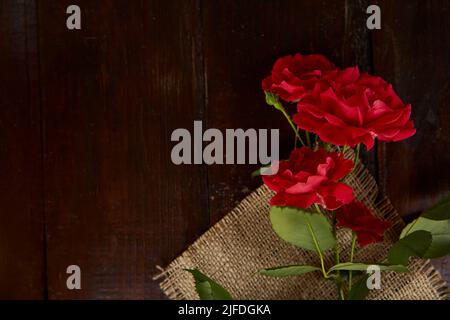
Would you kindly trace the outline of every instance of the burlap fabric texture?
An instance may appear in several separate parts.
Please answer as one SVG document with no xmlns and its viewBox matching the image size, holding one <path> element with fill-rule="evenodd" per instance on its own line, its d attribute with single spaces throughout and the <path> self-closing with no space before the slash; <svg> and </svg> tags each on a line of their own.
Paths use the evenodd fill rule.
<svg viewBox="0 0 450 320">
<path fill-rule="evenodd" d="M 278 278 L 266 277 L 256 273 L 259 269 L 276 266 L 297 264 L 320 265 L 316 253 L 300 249 L 285 242 L 276 235 L 270 225 L 268 217 L 269 207 L 268 202 L 272 195 L 271 191 L 263 185 L 244 199 L 240 204 L 197 240 L 182 254 L 174 260 L 154 278 L 160 281 L 160 287 L 170 299 L 198 299 L 192 276 L 182 269 L 189 268 L 197 268 L 217 281 L 230 291 L 235 299 L 275 300 L 280 299 L 337 299 L 337 291 L 334 282 L 324 280 L 319 272 L 310 273 L 296 277 Z M 449 299 L 450 293 L 445 282 L 429 261 L 414 259 L 409 264 L 410 273 L 382 272 L 381 290 L 370 290 L 368 299 L 426 299 Z M 369 263 L 382 260 L 386 255 L 391 243 L 397 240 L 404 223 L 389 201 L 379 196 L 377 186 L 374 179 L 363 166 L 359 165 L 345 180 L 354 188 L 357 198 L 362 201 L 380 217 L 392 222 L 393 226 L 385 235 L 384 242 L 367 246 L 362 250 L 357 250 L 354 261 Z M 338 230 L 338 237 L 342 247 L 341 261 L 347 261 L 351 239 L 350 231 Z M 328 267 L 333 264 L 333 252 L 327 252 L 325 259 Z"/>
</svg>

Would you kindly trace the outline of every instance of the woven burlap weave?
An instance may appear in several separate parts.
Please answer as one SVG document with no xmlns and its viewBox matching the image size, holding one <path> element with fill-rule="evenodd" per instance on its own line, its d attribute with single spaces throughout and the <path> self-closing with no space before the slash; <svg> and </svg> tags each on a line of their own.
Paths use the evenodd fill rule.
<svg viewBox="0 0 450 320">
<path fill-rule="evenodd" d="M 337 295 L 335 284 L 322 278 L 320 272 L 310 273 L 300 276 L 284 278 L 273 278 L 259 275 L 255 272 L 260 269 L 275 266 L 297 264 L 320 265 L 316 253 L 303 250 L 286 243 L 277 236 L 272 229 L 268 217 L 269 208 L 268 201 L 273 193 L 264 186 L 262 186 L 246 198 L 234 209 L 190 246 L 182 255 L 177 258 L 155 278 L 161 280 L 160 287 L 170 299 L 198 299 L 191 275 L 182 269 L 196 267 L 223 285 L 237 299 L 336 299 Z M 410 273 L 382 272 L 381 290 L 371 290 L 368 299 L 448 299 L 450 294 L 445 283 L 429 261 L 411 260 L 409 267 Z M 372 176 L 360 165 L 347 177 L 346 182 L 352 185 L 358 198 L 371 208 L 379 216 L 392 222 L 393 226 L 385 235 L 385 242 L 368 246 L 356 253 L 354 261 L 368 263 L 382 260 L 386 255 L 390 243 L 396 240 L 404 224 L 387 198 L 379 200 L 378 189 Z M 345 230 L 339 230 L 338 237 L 342 247 L 341 261 L 347 261 L 351 234 Z M 333 255 L 330 251 L 325 257 L 328 267 L 333 264 Z"/>
</svg>

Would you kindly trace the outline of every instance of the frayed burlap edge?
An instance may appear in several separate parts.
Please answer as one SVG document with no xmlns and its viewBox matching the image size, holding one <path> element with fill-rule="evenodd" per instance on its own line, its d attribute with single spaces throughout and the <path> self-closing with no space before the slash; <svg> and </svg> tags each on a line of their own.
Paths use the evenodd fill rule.
<svg viewBox="0 0 450 320">
<path fill-rule="evenodd" d="M 268 188 L 263 185 L 244 199 L 240 204 L 199 238 L 185 251 L 165 268 L 159 268 L 160 272 L 154 279 L 159 280 L 161 289 L 171 299 L 198 299 L 192 277 L 184 268 L 198 268 L 228 289 L 236 299 L 274 300 L 281 299 L 335 299 L 337 295 L 334 283 L 324 280 L 319 273 L 311 273 L 297 277 L 281 278 L 264 277 L 256 273 L 259 269 L 281 265 L 302 264 L 318 265 L 319 262 L 315 253 L 299 249 L 281 240 L 273 231 L 268 220 L 268 201 L 273 194 Z M 378 290 L 371 290 L 368 299 L 411 300 L 426 300 L 449 299 L 450 293 L 446 283 L 428 260 L 413 259 L 409 265 L 410 273 L 382 272 L 382 287 Z M 397 240 L 404 223 L 387 198 L 378 196 L 378 190 L 375 180 L 363 166 L 359 165 L 346 179 L 346 183 L 351 184 L 358 199 L 362 201 L 380 217 L 393 223 L 391 229 L 386 232 L 384 242 L 371 245 L 356 252 L 355 261 L 368 263 L 382 260 L 393 242 Z M 338 238 L 342 248 L 341 261 L 348 261 L 350 238 L 350 231 L 339 229 Z M 328 266 L 332 265 L 334 258 L 332 252 L 327 252 L 325 259 Z"/>
</svg>

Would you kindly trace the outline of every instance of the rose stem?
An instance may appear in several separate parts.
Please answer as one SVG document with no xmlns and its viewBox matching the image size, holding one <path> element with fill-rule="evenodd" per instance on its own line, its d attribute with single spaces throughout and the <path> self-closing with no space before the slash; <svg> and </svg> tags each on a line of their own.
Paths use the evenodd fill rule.
<svg viewBox="0 0 450 320">
<path fill-rule="evenodd" d="M 335 212 L 333 212 L 333 233 L 335 237 L 336 241 L 335 250 L 335 263 L 337 264 L 341 263 L 340 262 L 339 244 L 337 239 L 336 224 L 337 223 L 336 216 Z M 342 287 L 342 280 L 340 271 L 337 271 L 338 279 L 339 279 L 337 285 L 339 293 L 339 296 L 341 300 L 345 300 L 344 293 Z"/>
<path fill-rule="evenodd" d="M 334 214 L 333 219 L 333 233 L 336 239 L 335 252 L 335 264 L 339 264 L 340 263 L 339 252 L 339 246 L 337 241 L 336 232 L 336 219 Z M 340 300 L 345 300 L 344 293 L 341 285 L 342 281 L 340 271 L 337 271 L 337 278 L 335 281 L 338 291 L 338 296 Z M 320 208 L 317 203 L 314 204 L 316 210 L 319 214 L 323 214 Z"/>
<path fill-rule="evenodd" d="M 357 238 L 355 233 L 353 231 L 352 234 L 352 240 L 350 256 L 350 262 L 352 263 L 353 261 L 355 249 L 356 241 Z M 352 271 L 349 271 L 349 284 L 348 282 L 349 292 L 352 288 Z"/>
<path fill-rule="evenodd" d="M 325 269 L 325 266 L 323 257 L 322 252 L 317 240 L 314 235 L 314 233 L 311 226 L 309 222 L 308 221 L 307 226 L 308 228 L 313 240 L 315 247 L 320 259 L 322 272 L 325 279 L 329 278 L 329 277 Z"/>
<path fill-rule="evenodd" d="M 278 110 L 282 112 L 282 113 L 285 117 L 294 131 L 296 136 L 303 146 L 305 146 L 305 145 L 296 127 L 285 110 L 284 106 L 283 105 L 275 94 L 265 91 L 266 101 L 267 104 L 272 106 L 274 107 Z M 296 141 L 295 144 L 296 146 Z"/>
<path fill-rule="evenodd" d="M 282 113 L 285 117 L 294 131 L 296 136 L 302 145 L 305 146 L 305 144 L 302 139 L 297 129 L 287 113 L 280 103 L 280 108 L 278 108 Z"/>
<path fill-rule="evenodd" d="M 311 147 L 311 143 L 310 136 L 308 131 L 305 131 L 306 138 L 308 146 Z"/>
</svg>

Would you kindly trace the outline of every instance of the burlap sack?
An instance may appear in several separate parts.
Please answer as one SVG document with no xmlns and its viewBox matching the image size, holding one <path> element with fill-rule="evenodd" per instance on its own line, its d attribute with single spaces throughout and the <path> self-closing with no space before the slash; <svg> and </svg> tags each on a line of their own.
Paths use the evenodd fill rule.
<svg viewBox="0 0 450 320">
<path fill-rule="evenodd" d="M 302 250 L 283 241 L 273 232 L 268 219 L 268 201 L 273 194 L 267 187 L 262 186 L 246 198 L 233 210 L 191 245 L 182 255 L 177 258 L 155 278 L 161 280 L 160 287 L 170 299 L 198 299 L 194 286 L 193 277 L 184 268 L 197 268 L 223 285 L 237 299 L 337 299 L 337 291 L 334 282 L 323 280 L 319 272 L 305 274 L 301 276 L 282 278 L 274 278 L 258 275 L 256 271 L 263 268 L 295 264 L 320 265 L 316 253 Z M 415 259 L 409 264 L 410 273 L 382 272 L 381 290 L 371 290 L 368 299 L 449 299 L 450 293 L 445 282 L 429 261 Z M 387 198 L 379 200 L 378 191 L 375 180 L 361 164 L 347 177 L 346 182 L 354 187 L 357 197 L 373 210 L 377 215 L 393 223 L 393 227 L 385 234 L 385 242 L 368 246 L 356 252 L 354 261 L 368 263 L 378 261 L 385 257 L 390 243 L 397 240 L 404 223 Z M 341 261 L 348 261 L 348 256 L 351 234 L 345 230 L 339 230 L 338 237 L 342 247 Z M 328 252 L 325 259 L 329 267 L 333 262 L 333 252 Z"/>
</svg>

